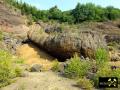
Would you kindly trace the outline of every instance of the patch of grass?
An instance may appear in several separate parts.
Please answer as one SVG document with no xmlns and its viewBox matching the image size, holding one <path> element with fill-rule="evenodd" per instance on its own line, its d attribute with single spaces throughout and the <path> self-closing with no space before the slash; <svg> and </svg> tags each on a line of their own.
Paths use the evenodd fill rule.
<svg viewBox="0 0 120 90">
<path fill-rule="evenodd" d="M 55 60 L 53 63 L 53 65 L 52 70 L 57 72 L 58 70 L 59 72 L 59 64 L 58 60 Z"/>
<path fill-rule="evenodd" d="M 4 32 L 0 31 L 0 41 L 4 40 L 3 39 L 3 33 Z"/>
<path fill-rule="evenodd" d="M 65 69 L 65 76 L 69 78 L 80 78 L 84 77 L 87 73 L 91 66 L 91 65 L 90 61 L 84 61 L 80 60 L 80 59 L 76 54 L 74 57 L 70 59 L 70 63 L 68 65 Z"/>
<path fill-rule="evenodd" d="M 82 78 L 77 81 L 77 85 L 81 88 L 87 90 L 93 90 L 94 83 L 88 79 L 84 78 Z"/>
<path fill-rule="evenodd" d="M 112 70 L 111 69 L 109 65 L 107 64 L 103 66 L 97 71 L 97 72 L 93 79 L 94 83 L 95 83 L 95 87 L 98 87 L 99 77 L 118 77 L 120 80 L 120 69 Z M 120 82 L 119 83 L 120 85 Z"/>
<path fill-rule="evenodd" d="M 15 57 L 16 58 L 12 58 L 14 59 L 14 63 L 19 64 L 24 64 L 24 62 L 23 58 Z"/>
<path fill-rule="evenodd" d="M 95 85 L 95 87 L 98 87 L 99 79 L 99 77 L 116 77 L 120 78 L 120 69 L 119 68 L 114 70 L 112 70 L 110 64 L 109 66 L 108 59 L 109 59 L 108 56 L 108 52 L 104 49 L 99 49 L 97 50 L 95 56 L 96 54 L 96 65 L 98 70 L 97 71 L 95 74 L 95 75 L 92 80 L 93 80 L 93 81 Z M 110 89 L 106 89 L 104 90 L 108 90 Z M 120 85 L 120 82 L 119 83 Z"/>
<path fill-rule="evenodd" d="M 19 72 L 21 72 L 17 66 L 13 61 L 14 61 L 11 54 L 3 50 L 0 50 L 0 87 L 2 87 L 11 83 L 13 78 L 15 78 L 15 77 L 20 75 L 21 73 Z"/>
<path fill-rule="evenodd" d="M 19 77 L 22 73 L 22 69 L 20 67 L 16 67 L 14 70 L 16 77 Z"/>
<path fill-rule="evenodd" d="M 108 53 L 105 49 L 99 48 L 98 50 L 97 48 L 95 55 L 96 63 L 98 68 L 104 66 L 104 63 L 105 65 L 108 61 Z"/>
</svg>

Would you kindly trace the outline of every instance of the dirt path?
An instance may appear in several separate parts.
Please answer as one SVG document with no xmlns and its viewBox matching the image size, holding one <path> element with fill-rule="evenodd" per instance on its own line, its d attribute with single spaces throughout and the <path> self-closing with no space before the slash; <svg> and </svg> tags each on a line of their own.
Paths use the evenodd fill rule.
<svg viewBox="0 0 120 90">
<path fill-rule="evenodd" d="M 8 86 L 1 89 L 0 90 L 79 90 L 81 89 L 75 86 L 76 85 L 75 81 L 65 78 L 61 77 L 55 73 L 54 73 L 50 71 L 46 72 L 34 73 L 28 73 L 28 76 L 27 77 L 23 77 L 19 78 L 16 82 Z"/>
<path fill-rule="evenodd" d="M 35 73 L 31 72 L 27 72 L 28 75 L 26 77 L 22 77 L 16 79 L 18 80 L 16 82 L 1 89 L 0 90 L 80 90 L 80 88 L 76 87 L 76 82 L 72 80 L 62 77 L 51 71 L 47 71 L 43 72 L 37 72 Z M 20 47 L 19 46 L 18 52 L 17 50 L 19 56 L 23 58 L 24 58 L 26 64 L 30 65 L 38 63 L 37 64 L 43 65 L 44 69 L 49 70 L 51 67 L 53 63 L 54 58 L 49 55 L 40 49 L 35 46 L 31 44 L 25 44 Z"/>
<path fill-rule="evenodd" d="M 14 83 L 1 89 L 0 90 L 80 90 L 80 88 L 76 87 L 75 86 L 76 82 L 72 80 L 65 78 L 61 77 L 55 73 L 51 71 L 45 71 L 47 72 L 42 72 L 36 73 L 28 72 L 28 76 L 26 77 L 17 78 L 19 79 Z M 39 64 L 43 65 L 44 69 L 48 70 L 50 69 L 52 65 L 52 61 L 55 59 L 43 51 L 32 44 L 25 44 L 20 47 L 19 46 L 18 52 L 17 50 L 19 56 L 23 58 L 24 58 L 26 64 L 31 65 L 36 63 Z"/>
</svg>

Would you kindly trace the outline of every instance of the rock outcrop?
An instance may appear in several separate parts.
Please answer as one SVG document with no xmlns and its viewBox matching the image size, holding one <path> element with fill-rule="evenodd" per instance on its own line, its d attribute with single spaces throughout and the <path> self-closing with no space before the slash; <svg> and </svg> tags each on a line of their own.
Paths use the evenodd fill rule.
<svg viewBox="0 0 120 90">
<path fill-rule="evenodd" d="M 110 43 L 108 42 L 113 42 L 120 43 L 120 35 L 106 35 L 105 37 L 107 42 Z"/>
<path fill-rule="evenodd" d="M 97 48 L 106 48 L 106 44 L 104 38 L 104 36 L 98 33 L 94 32 L 77 32 L 71 33 L 73 32 L 69 32 L 65 33 L 67 32 L 51 33 L 49 34 L 44 32 L 44 30 L 34 30 L 30 31 L 28 35 L 29 39 L 35 43 L 39 46 L 44 49 L 52 55 L 53 55 L 58 58 L 64 59 L 69 58 L 72 56 L 76 53 L 80 56 L 84 56 L 85 58 L 89 57 L 90 58 L 94 58 L 94 53 Z"/>
</svg>

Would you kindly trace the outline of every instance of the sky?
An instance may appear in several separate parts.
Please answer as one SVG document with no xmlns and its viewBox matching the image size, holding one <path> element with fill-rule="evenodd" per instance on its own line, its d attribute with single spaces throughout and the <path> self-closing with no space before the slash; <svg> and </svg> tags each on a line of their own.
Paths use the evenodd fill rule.
<svg viewBox="0 0 120 90">
<path fill-rule="evenodd" d="M 43 10 L 47 10 L 52 7 L 56 5 L 57 5 L 60 10 L 64 11 L 72 9 L 74 9 L 78 2 L 85 4 L 86 3 L 94 3 L 96 5 L 101 5 L 103 7 L 109 6 L 113 6 L 117 8 L 120 8 L 120 0 L 21 0 L 28 3 L 32 5 L 37 7 L 38 9 Z"/>
</svg>

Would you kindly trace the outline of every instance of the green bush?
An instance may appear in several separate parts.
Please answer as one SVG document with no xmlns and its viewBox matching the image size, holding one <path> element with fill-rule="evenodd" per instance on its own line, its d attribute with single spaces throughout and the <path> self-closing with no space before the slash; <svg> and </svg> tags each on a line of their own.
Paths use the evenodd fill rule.
<svg viewBox="0 0 120 90">
<path fill-rule="evenodd" d="M 14 56 L 13 58 L 13 62 L 17 64 L 24 64 L 24 60 L 25 59 Z"/>
<path fill-rule="evenodd" d="M 84 77 L 87 73 L 91 66 L 91 63 L 88 61 L 84 61 L 80 60 L 80 59 L 76 54 L 74 57 L 70 59 L 70 63 L 68 65 L 65 69 L 65 76 L 69 78 L 80 78 Z"/>
<path fill-rule="evenodd" d="M 59 64 L 58 60 L 55 60 L 53 63 L 53 65 L 52 70 L 55 71 L 59 71 Z"/>
<path fill-rule="evenodd" d="M 0 30 L 0 41 L 4 40 L 3 39 L 3 34 Z"/>
<path fill-rule="evenodd" d="M 94 77 L 93 78 L 93 82 L 95 83 L 95 87 L 98 87 L 99 79 L 99 77 L 116 77 L 120 78 L 120 69 L 112 70 L 110 64 L 109 66 L 108 58 L 109 60 L 108 56 L 108 52 L 104 49 L 98 49 L 96 52 L 95 57 L 96 55 L 96 59 L 97 69 L 98 69 Z"/>
<path fill-rule="evenodd" d="M 94 83 L 88 79 L 84 78 L 83 79 L 79 79 L 77 82 L 77 85 L 81 88 L 87 90 L 93 90 Z"/>
<path fill-rule="evenodd" d="M 15 71 L 16 78 L 17 77 L 19 77 L 22 73 L 22 69 L 20 67 L 16 67 L 14 71 Z"/>
<path fill-rule="evenodd" d="M 96 63 L 98 68 L 104 66 L 104 63 L 105 65 L 108 61 L 108 52 L 104 49 L 100 48 L 96 50 L 95 57 Z"/>
<path fill-rule="evenodd" d="M 19 69 L 20 68 L 16 67 L 16 65 L 13 61 L 12 55 L 9 53 L 3 50 L 0 50 L 0 87 L 7 85 L 11 83 L 13 78 L 15 78 L 17 75 L 18 77 L 21 71 L 17 69 Z"/>
<path fill-rule="evenodd" d="M 111 71 L 111 67 L 107 64 L 105 65 L 99 69 L 93 79 L 94 82 L 96 87 L 98 87 L 99 77 L 116 77 L 120 78 L 120 69 L 112 70 Z M 120 82 L 119 83 L 120 85 Z"/>
</svg>

